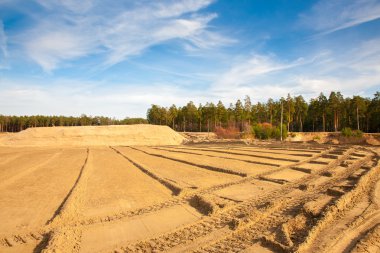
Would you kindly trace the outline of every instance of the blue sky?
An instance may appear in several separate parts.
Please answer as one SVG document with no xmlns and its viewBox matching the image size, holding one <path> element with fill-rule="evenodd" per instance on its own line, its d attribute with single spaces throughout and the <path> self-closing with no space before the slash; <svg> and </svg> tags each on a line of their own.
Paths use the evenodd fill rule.
<svg viewBox="0 0 380 253">
<path fill-rule="evenodd" d="M 130 117 L 144 117 L 150 104 L 168 106 L 172 104 L 183 105 L 192 99 L 196 104 L 221 100 L 227 105 L 248 94 L 254 102 L 265 101 L 270 97 L 277 99 L 282 96 L 302 94 L 307 99 L 318 95 L 321 91 L 327 94 L 332 90 L 339 90 L 346 96 L 359 95 L 371 97 L 374 92 L 380 90 L 380 0 L 323 0 L 317 1 L 295 0 L 241 0 L 237 1 L 224 0 L 104 1 L 96 0 L 0 0 L 0 114 L 30 115 L 35 114 L 58 115 L 101 115 L 119 118 Z"/>
</svg>

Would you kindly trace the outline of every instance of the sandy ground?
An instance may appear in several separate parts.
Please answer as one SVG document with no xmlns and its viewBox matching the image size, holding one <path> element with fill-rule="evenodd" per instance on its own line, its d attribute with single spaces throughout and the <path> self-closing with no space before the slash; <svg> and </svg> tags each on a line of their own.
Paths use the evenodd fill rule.
<svg viewBox="0 0 380 253">
<path fill-rule="evenodd" d="M 186 139 L 181 135 L 166 126 L 148 125 L 143 124 L 139 125 L 122 125 L 100 126 L 47 127 L 29 128 L 21 132 L 3 135 L 0 136 L 0 146 L 11 146 L 9 147 L 22 146 L 38 147 L 45 146 L 98 146 L 121 145 L 178 145 L 183 143 Z"/>
<path fill-rule="evenodd" d="M 221 168 L 225 170 L 232 170 L 232 171 L 244 173 L 248 175 L 255 175 L 273 170 L 275 167 L 267 165 L 255 164 L 250 163 L 242 161 L 236 160 L 227 159 L 218 157 L 208 156 L 205 154 L 191 153 L 191 151 L 187 152 L 187 151 L 183 152 L 173 149 L 168 149 L 157 147 L 153 148 L 139 147 L 139 149 L 143 150 L 152 154 L 157 154 L 169 158 L 177 159 L 178 160 L 189 161 L 195 164 L 203 165 L 212 167 L 217 168 Z"/>
<path fill-rule="evenodd" d="M 236 161 L 241 161 L 259 165 L 263 165 L 275 167 L 278 167 L 282 165 L 288 165 L 293 163 L 294 162 L 273 159 L 268 156 L 269 157 L 260 157 L 254 156 L 256 157 L 246 154 L 237 154 L 239 153 L 235 151 L 223 150 L 216 150 L 205 147 L 200 148 L 188 147 L 190 148 L 186 148 L 186 152 L 188 153 L 207 156 L 212 157 L 228 159 Z M 173 148 L 171 147 L 171 149 L 183 151 L 183 147 L 179 147 Z"/>
<path fill-rule="evenodd" d="M 86 215 L 90 217 L 115 213 L 119 213 L 126 210 L 136 209 L 165 201 L 171 198 L 171 191 L 158 182 L 153 179 L 148 177 L 131 163 L 108 147 L 96 148 L 92 149 L 91 156 L 87 163 L 87 167 L 92 167 L 92 172 L 89 177 L 86 198 Z"/>
<path fill-rule="evenodd" d="M 195 166 L 186 164 L 171 160 L 149 155 L 145 153 L 135 149 L 127 147 L 123 147 L 118 149 L 124 154 L 136 161 L 140 161 L 140 165 L 141 164 L 154 173 L 178 185 L 182 188 L 185 189 L 189 188 L 193 189 L 209 187 L 214 185 L 226 183 L 230 182 L 234 180 L 240 179 L 240 177 L 233 175 L 221 173 Z"/>
<path fill-rule="evenodd" d="M 379 160 L 380 150 L 372 147 L 306 144 L 290 146 L 286 144 L 237 145 L 221 144 L 170 146 L 139 146 L 102 145 L 79 147 L 56 146 L 48 147 L 0 147 L 0 252 L 213 252 L 379 252 L 380 202 L 380 169 Z"/>
<path fill-rule="evenodd" d="M 40 151 L 34 152 L 25 149 L 25 157 L 21 154 L 19 159 L 11 161 L 2 165 L 0 169 L 2 177 L 0 189 L 0 217 L 1 225 L 0 236 L 17 236 L 18 234 L 38 232 L 55 214 L 57 210 L 74 184 L 85 159 L 85 149 L 70 149 L 61 151 L 55 150 L 46 150 L 45 154 Z"/>
</svg>

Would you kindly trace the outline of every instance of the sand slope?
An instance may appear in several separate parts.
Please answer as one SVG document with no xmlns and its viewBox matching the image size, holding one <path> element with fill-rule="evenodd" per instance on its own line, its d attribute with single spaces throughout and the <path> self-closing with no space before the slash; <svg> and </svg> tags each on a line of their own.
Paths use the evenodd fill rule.
<svg viewBox="0 0 380 253">
<path fill-rule="evenodd" d="M 96 126 L 55 127 L 50 127 L 30 128 L 18 133 L 0 136 L 0 146 L 84 146 L 117 145 L 178 145 L 183 143 L 185 138 L 170 128 L 166 126 L 149 125 L 139 124 L 140 125 Z"/>
</svg>

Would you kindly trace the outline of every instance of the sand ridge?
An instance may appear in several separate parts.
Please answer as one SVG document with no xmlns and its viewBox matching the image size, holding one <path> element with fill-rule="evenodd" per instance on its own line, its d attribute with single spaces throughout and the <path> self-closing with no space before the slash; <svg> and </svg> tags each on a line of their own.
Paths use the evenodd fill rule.
<svg viewBox="0 0 380 253">
<path fill-rule="evenodd" d="M 47 127 L 29 128 L 18 133 L 8 134 L 0 136 L 0 146 L 59 146 L 98 146 L 121 145 L 178 145 L 184 143 L 186 139 L 182 136 L 167 126 L 140 124 L 136 125 L 121 125 L 99 126 L 83 126 L 61 127 Z"/>
</svg>

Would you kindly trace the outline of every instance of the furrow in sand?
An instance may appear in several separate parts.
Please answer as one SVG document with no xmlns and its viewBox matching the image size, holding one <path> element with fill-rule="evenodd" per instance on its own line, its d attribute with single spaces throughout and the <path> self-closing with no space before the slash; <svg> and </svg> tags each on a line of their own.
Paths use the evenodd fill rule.
<svg viewBox="0 0 380 253">
<path fill-rule="evenodd" d="M 81 226 L 78 222 L 82 219 L 83 214 L 84 202 L 86 191 L 88 178 L 91 172 L 91 166 L 88 166 L 89 160 L 92 160 L 90 149 L 87 149 L 87 155 L 78 178 L 73 187 L 57 211 L 55 216 L 52 219 L 49 224 L 52 229 L 48 234 L 49 238 L 46 243 L 48 245 L 41 251 L 46 253 L 53 252 L 79 252 L 82 230 Z"/>
<path fill-rule="evenodd" d="M 196 155 L 211 157 L 222 159 L 227 159 L 231 160 L 244 162 L 258 165 L 262 165 L 276 167 L 280 167 L 280 165 L 278 164 L 266 162 L 258 161 L 253 159 L 249 159 L 239 158 L 231 156 L 222 156 L 218 154 L 211 154 L 207 152 L 199 151 L 195 149 L 177 149 L 179 150 L 173 149 L 164 149 L 172 152 L 185 153 L 189 154 Z"/>
<path fill-rule="evenodd" d="M 76 180 L 80 172 L 82 163 L 86 156 L 86 151 L 82 148 L 64 150 L 58 155 L 29 175 L 20 178 L 2 190 L 0 196 L 0 220 L 1 222 L 0 241 L 8 241 L 9 243 L 1 245 L 10 247 L 14 250 L 23 252 L 22 248 L 29 247 L 33 248 L 41 239 L 48 230 L 46 226 L 47 221 L 52 218 L 72 187 Z"/>
<path fill-rule="evenodd" d="M 47 164 L 54 159 L 58 157 L 62 154 L 62 150 L 58 150 L 60 151 L 55 152 L 42 161 L 35 165 L 29 166 L 26 169 L 24 166 L 23 170 L 9 178 L 1 181 L 0 186 L 0 190 L 5 188 L 12 184 L 23 177 L 27 176 L 31 174 L 37 170 L 44 167 Z M 11 168 L 13 167 L 7 164 L 6 165 Z"/>
<path fill-rule="evenodd" d="M 206 188 L 211 186 L 234 181 L 241 179 L 241 176 L 217 172 L 210 170 L 202 169 L 198 167 L 180 162 L 167 159 L 161 157 L 153 156 L 129 147 L 118 147 L 119 151 L 140 164 L 143 164 L 145 168 L 162 178 L 174 183 L 179 186 L 187 192 L 193 191 L 197 189 Z"/>
<path fill-rule="evenodd" d="M 302 196 L 308 199 L 312 199 L 316 193 L 322 188 L 335 183 L 337 179 L 331 180 L 330 184 L 326 185 L 326 183 L 317 185 L 313 187 L 313 192 L 309 194 L 305 191 L 305 195 L 299 195 L 298 193 L 294 196 L 300 196 L 295 199 L 291 195 L 292 192 L 296 193 L 299 186 L 308 182 L 313 183 L 315 179 L 320 176 L 316 174 L 312 174 L 306 178 L 297 182 L 286 184 L 278 190 L 273 191 L 250 200 L 233 206 L 225 210 L 199 222 L 158 238 L 153 238 L 140 243 L 135 244 L 134 246 L 122 247 L 122 251 L 129 252 L 134 252 L 135 250 L 148 251 L 158 249 L 167 251 L 172 248 L 185 248 L 189 241 L 193 241 L 206 235 L 230 225 L 228 224 L 235 224 L 235 219 L 238 224 L 244 224 L 244 220 L 247 214 L 252 213 L 255 208 L 274 208 L 277 210 L 287 211 L 285 210 L 283 204 L 293 209 L 296 203 L 301 203 L 306 200 Z M 285 194 L 290 194 L 288 201 L 278 201 L 284 198 Z M 278 212 L 276 217 L 268 217 L 269 221 L 280 218 Z M 266 213 L 268 212 L 258 211 L 257 216 L 259 221 L 262 213 Z M 278 203 L 273 206 L 267 203 Z M 247 247 L 251 245 L 251 243 L 247 243 Z M 217 248 L 219 251 L 224 248 Z M 172 239 L 171 235 L 175 236 Z"/>
<path fill-rule="evenodd" d="M 326 188 L 336 185 L 337 182 L 343 180 L 348 177 L 368 159 L 364 159 L 363 161 L 359 161 L 351 166 L 349 170 L 341 175 L 328 181 L 327 182 L 307 191 L 302 192 L 302 194 L 284 193 L 281 200 L 270 202 L 278 204 L 266 210 L 256 213 L 252 212 L 250 217 L 246 222 L 242 222 L 240 227 L 235 231 L 226 236 L 215 241 L 206 246 L 201 247 L 194 252 L 218 252 L 222 249 L 224 251 L 241 251 L 253 246 L 257 241 L 261 241 L 265 246 L 270 248 L 274 252 L 293 252 L 293 245 L 287 245 L 277 238 L 271 237 L 271 233 L 275 232 L 281 224 L 302 212 L 302 207 L 304 203 L 313 199 L 319 194 L 323 194 Z M 304 181 L 309 181 L 314 177 L 310 176 L 308 180 Z"/>
<path fill-rule="evenodd" d="M 184 152 L 180 151 L 154 148 L 142 148 L 150 153 L 159 154 L 159 155 L 180 160 L 190 161 L 195 164 L 200 165 L 215 167 L 224 168 L 222 169 L 229 170 L 244 173 L 248 175 L 256 175 L 265 172 L 270 171 L 278 167 L 248 163 L 243 161 L 233 160 L 228 159 L 202 155 L 189 153 Z"/>
<path fill-rule="evenodd" d="M 117 153 L 122 156 L 147 175 L 160 183 L 172 191 L 173 195 L 177 195 L 181 193 L 182 190 L 184 189 L 177 184 L 166 179 L 153 172 L 146 166 L 136 160 L 131 158 L 130 156 L 125 153 L 121 152 L 117 149 L 114 147 L 109 147 L 112 149 Z"/>
<path fill-rule="evenodd" d="M 238 159 L 240 158 L 243 160 L 248 160 L 254 162 L 261 162 L 262 164 L 275 165 L 284 165 L 301 161 L 298 159 L 293 159 L 281 157 L 276 157 L 268 155 L 268 156 L 249 153 L 244 153 L 243 151 L 239 152 L 235 152 L 230 150 L 210 149 L 204 148 L 198 148 L 196 149 L 191 149 L 192 151 L 199 152 L 206 152 L 207 154 L 214 155 L 221 157 L 229 157 Z"/>
<path fill-rule="evenodd" d="M 174 161 L 190 165 L 204 169 L 218 172 L 246 177 L 247 173 L 242 172 L 225 168 L 223 168 L 219 166 L 211 165 L 207 165 L 199 163 L 197 163 L 184 159 L 177 158 L 164 155 L 160 153 L 156 153 L 148 150 L 144 148 L 139 148 L 131 147 L 131 148 L 145 153 L 145 154 L 171 160 Z"/>
</svg>

